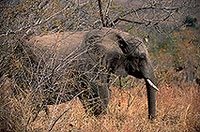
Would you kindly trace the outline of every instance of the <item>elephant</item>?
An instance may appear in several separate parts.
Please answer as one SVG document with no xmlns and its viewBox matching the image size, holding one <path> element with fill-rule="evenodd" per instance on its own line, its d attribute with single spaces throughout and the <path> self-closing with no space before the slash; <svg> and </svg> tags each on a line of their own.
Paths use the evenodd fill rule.
<svg viewBox="0 0 200 132">
<path fill-rule="evenodd" d="M 158 90 L 155 78 L 154 73 L 153 67 L 148 53 L 147 48 L 141 39 L 137 37 L 135 37 L 128 33 L 120 30 L 108 28 L 102 28 L 100 29 L 94 29 L 89 31 L 69 32 L 54 33 L 42 36 L 35 36 L 30 39 L 29 43 L 44 50 L 52 49 L 54 54 L 60 58 L 67 58 L 71 62 L 76 64 L 76 71 L 81 71 L 81 75 L 84 75 L 84 77 L 79 77 L 83 80 L 87 80 L 84 87 L 90 87 L 94 94 L 91 97 L 90 91 L 78 96 L 79 98 L 84 105 L 84 109 L 91 108 L 95 108 L 96 112 L 93 113 L 97 116 L 103 112 L 103 109 L 107 107 L 109 99 L 109 94 L 108 85 L 103 84 L 109 84 L 111 74 L 119 75 L 125 77 L 129 75 L 133 76 L 140 79 L 144 79 L 146 84 L 147 91 L 148 107 L 148 119 L 154 119 L 156 115 L 156 91 Z M 97 108 L 93 102 L 98 102 L 100 100 L 100 104 Z M 69 61 L 65 62 L 69 64 Z M 97 101 L 97 99 L 101 99 Z M 101 84 L 103 85 L 96 85 Z"/>
</svg>

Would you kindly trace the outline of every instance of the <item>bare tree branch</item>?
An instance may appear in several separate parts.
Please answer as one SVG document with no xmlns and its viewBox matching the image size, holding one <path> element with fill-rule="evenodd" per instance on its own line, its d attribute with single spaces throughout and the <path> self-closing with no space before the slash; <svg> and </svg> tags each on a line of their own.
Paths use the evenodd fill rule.
<svg viewBox="0 0 200 132">
<path fill-rule="evenodd" d="M 99 11 L 101 20 L 104 28 L 105 27 L 106 27 L 104 20 L 104 18 L 102 10 L 101 0 L 98 0 Z"/>
<path fill-rule="evenodd" d="M 147 6 L 135 9 L 131 9 L 131 10 L 126 12 L 119 16 L 114 20 L 113 21 L 114 24 L 118 22 L 120 19 L 121 21 L 125 19 L 122 18 L 125 17 L 133 13 L 136 13 L 143 10 L 154 9 L 158 9 L 166 11 L 176 11 L 181 7 L 157 7 L 153 5 L 154 6 Z"/>
<path fill-rule="evenodd" d="M 112 2 L 112 0 L 109 0 L 106 8 L 104 16 L 106 17 L 106 26 L 108 26 L 109 22 L 109 16 L 108 16 L 110 9 L 109 11 L 110 7 L 110 6 Z"/>
<path fill-rule="evenodd" d="M 134 21 L 122 18 L 119 18 L 118 21 L 122 21 L 135 24 L 144 24 L 147 25 L 145 24 L 147 23 L 143 22 Z"/>
</svg>

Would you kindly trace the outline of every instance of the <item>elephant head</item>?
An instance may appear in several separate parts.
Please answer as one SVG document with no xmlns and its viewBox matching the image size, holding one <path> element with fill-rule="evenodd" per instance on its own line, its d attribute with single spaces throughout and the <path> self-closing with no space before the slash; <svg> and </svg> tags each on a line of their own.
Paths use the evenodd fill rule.
<svg viewBox="0 0 200 132">
<path fill-rule="evenodd" d="M 124 40 L 121 35 L 117 34 L 114 35 L 115 40 L 119 46 L 123 53 L 123 55 L 121 55 L 123 59 L 119 60 L 121 59 L 116 60 L 118 64 L 120 64 L 122 65 L 117 67 L 120 68 L 124 68 L 127 74 L 135 77 L 141 79 L 143 78 L 145 80 L 147 89 L 148 105 L 148 115 L 149 119 L 151 119 L 155 118 L 156 112 L 156 90 L 158 90 L 158 87 L 157 89 L 156 85 L 153 68 L 149 57 L 148 52 L 146 47 L 142 41 L 136 38 L 132 38 L 127 40 Z M 116 72 L 119 69 L 115 68 L 114 68 Z M 124 63 L 120 62 L 123 61 Z M 108 67 L 111 68 L 112 70 L 112 67 Z"/>
</svg>

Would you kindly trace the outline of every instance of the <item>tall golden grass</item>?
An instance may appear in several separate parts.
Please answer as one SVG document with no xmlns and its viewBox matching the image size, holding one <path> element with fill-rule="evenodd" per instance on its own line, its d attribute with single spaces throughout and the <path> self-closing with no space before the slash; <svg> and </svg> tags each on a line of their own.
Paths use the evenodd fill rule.
<svg viewBox="0 0 200 132">
<path fill-rule="evenodd" d="M 50 111 L 48 116 L 44 111 L 40 112 L 36 119 L 32 121 L 34 117 L 33 110 L 31 106 L 31 94 L 27 94 L 25 99 L 21 95 L 21 100 L 17 99 L 8 93 L 9 93 L 8 89 L 5 93 L 8 95 L 6 100 L 1 98 L 1 100 L 7 101 L 7 104 L 1 105 L 1 109 L 3 108 L 7 111 L 4 113 L 0 113 L 1 121 L 1 131 L 26 131 L 43 132 L 47 131 L 52 128 L 52 131 L 63 132 L 77 131 L 94 132 L 140 132 L 157 132 L 155 131 L 164 132 L 196 132 L 200 131 L 200 104 L 199 106 L 200 98 L 200 90 L 198 85 L 194 83 L 190 83 L 182 82 L 179 86 L 172 84 L 163 83 L 162 85 L 159 85 L 160 90 L 157 94 L 157 118 L 153 121 L 148 120 L 147 115 L 147 101 L 145 85 L 141 84 L 131 89 L 124 89 L 120 90 L 116 87 L 111 88 L 112 93 L 110 97 L 110 102 L 107 111 L 107 115 L 102 115 L 97 118 L 88 116 L 85 112 L 78 98 L 69 103 L 69 102 L 64 104 L 48 106 Z M 4 128 L 2 126 L 6 124 L 6 123 L 11 125 Z M 9 88 L 7 82 L 6 84 L 4 88 Z M 52 125 L 56 121 L 55 125 L 52 127 Z M 67 110 L 65 114 L 62 113 Z"/>
<path fill-rule="evenodd" d="M 147 115 L 147 101 L 146 92 L 145 88 L 137 87 L 133 89 L 125 90 L 121 91 L 114 87 L 112 88 L 112 92 L 111 101 L 107 110 L 107 114 L 97 118 L 87 116 L 84 111 L 81 104 L 78 99 L 74 100 L 71 105 L 72 109 L 71 109 L 58 120 L 52 130 L 53 131 L 67 131 L 65 132 L 74 131 L 97 132 L 103 131 L 101 132 L 155 132 L 157 131 L 162 132 L 198 132 L 200 129 L 200 108 L 199 101 L 200 103 L 199 89 L 196 84 L 192 84 L 182 83 L 181 86 L 167 84 L 160 86 L 160 90 L 157 94 L 157 118 L 153 121 L 148 120 Z M 51 128 L 52 122 L 56 120 L 64 111 L 69 108 L 68 103 L 55 106 L 49 106 L 50 112 L 51 114 L 48 116 L 42 111 L 36 120 L 28 127 L 34 131 L 47 131 Z M 139 93 L 138 96 L 134 94 Z M 132 93 L 135 96 L 131 96 Z M 52 114 L 55 113 L 55 115 Z"/>
</svg>

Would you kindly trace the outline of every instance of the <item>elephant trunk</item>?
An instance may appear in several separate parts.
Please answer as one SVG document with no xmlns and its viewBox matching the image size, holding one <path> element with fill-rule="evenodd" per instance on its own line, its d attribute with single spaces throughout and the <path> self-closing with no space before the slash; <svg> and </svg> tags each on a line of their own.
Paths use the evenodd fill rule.
<svg viewBox="0 0 200 132">
<path fill-rule="evenodd" d="M 153 87 L 156 86 L 152 83 L 153 82 L 148 79 L 145 79 L 147 89 L 147 93 L 148 105 L 148 118 L 152 120 L 155 118 L 156 114 L 156 89 Z"/>
<path fill-rule="evenodd" d="M 146 84 L 147 91 L 148 107 L 148 118 L 152 120 L 155 118 L 156 114 L 156 91 L 158 91 L 158 89 L 156 85 L 155 76 L 154 77 L 153 66 L 152 68 L 151 63 L 148 63 L 148 65 L 144 65 L 142 73 L 144 77 Z"/>
</svg>

